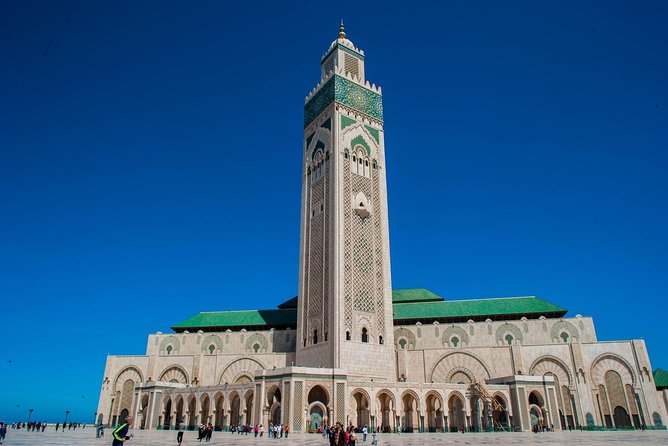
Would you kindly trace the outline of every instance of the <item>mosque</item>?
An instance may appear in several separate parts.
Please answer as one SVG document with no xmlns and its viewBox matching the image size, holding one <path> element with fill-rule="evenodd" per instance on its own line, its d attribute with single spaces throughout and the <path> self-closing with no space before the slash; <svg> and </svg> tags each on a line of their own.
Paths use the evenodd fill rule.
<svg viewBox="0 0 668 446">
<path fill-rule="evenodd" d="M 181 422 L 193 426 L 209 421 L 222 430 L 238 424 L 283 423 L 293 432 L 313 432 L 324 424 L 339 422 L 381 431 L 434 432 L 507 430 L 524 432 L 543 425 L 558 430 L 580 427 L 664 428 L 668 405 L 668 373 L 661 371 L 654 377 L 644 340 L 598 341 L 592 317 L 566 317 L 567 310 L 535 296 L 449 301 L 426 289 L 392 290 L 389 241 L 382 89 L 365 78 L 365 54 L 346 37 L 343 27 L 320 60 L 320 82 L 305 98 L 298 296 L 281 303 L 274 309 L 199 313 L 172 326 L 173 333 L 149 334 L 145 355 L 107 356 L 97 413 L 98 423 L 115 425 L 127 415 L 135 415 L 135 426 L 142 429 L 172 429 Z"/>
</svg>

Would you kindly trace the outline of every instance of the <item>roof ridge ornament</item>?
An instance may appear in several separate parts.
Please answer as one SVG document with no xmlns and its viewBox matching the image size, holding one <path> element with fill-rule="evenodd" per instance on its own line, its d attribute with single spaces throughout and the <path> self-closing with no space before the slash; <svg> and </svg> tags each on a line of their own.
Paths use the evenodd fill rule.
<svg viewBox="0 0 668 446">
<path fill-rule="evenodd" d="M 341 19 L 341 23 L 338 36 L 339 39 L 344 39 L 346 38 L 346 34 L 345 32 L 343 19 Z"/>
</svg>

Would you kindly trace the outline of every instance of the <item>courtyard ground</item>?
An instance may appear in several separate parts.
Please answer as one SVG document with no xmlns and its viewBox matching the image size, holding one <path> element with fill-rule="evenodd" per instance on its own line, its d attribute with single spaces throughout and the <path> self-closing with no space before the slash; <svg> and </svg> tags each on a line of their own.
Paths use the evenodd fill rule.
<svg viewBox="0 0 668 446">
<path fill-rule="evenodd" d="M 624 445 L 663 446 L 668 445 L 668 431 L 596 432 L 578 432 L 530 433 L 484 433 L 414 434 L 378 434 L 378 446 L 395 445 L 400 446 L 449 445 L 562 445 L 573 446 Z M 75 431 L 55 432 L 52 427 L 43 432 L 27 432 L 23 429 L 19 430 L 8 429 L 8 434 L 3 446 L 21 445 L 30 446 L 46 445 L 51 446 L 84 446 L 111 445 L 111 430 L 107 428 L 104 438 L 96 439 L 94 428 L 79 429 Z M 292 445 L 305 445 L 326 446 L 327 442 L 319 434 L 290 434 L 289 439 L 273 439 L 219 432 L 215 432 L 209 445 L 232 445 L 249 446 L 285 443 Z M 127 442 L 126 446 L 176 446 L 176 431 L 145 431 L 135 430 L 133 439 Z M 185 432 L 183 446 L 206 444 L 197 440 L 195 432 Z M 359 437 L 358 446 L 371 446 L 371 435 L 365 444 Z"/>
</svg>

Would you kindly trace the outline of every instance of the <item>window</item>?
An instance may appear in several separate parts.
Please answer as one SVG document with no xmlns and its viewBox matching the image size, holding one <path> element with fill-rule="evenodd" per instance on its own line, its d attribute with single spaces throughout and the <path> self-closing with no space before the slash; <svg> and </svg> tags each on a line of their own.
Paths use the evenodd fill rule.
<svg viewBox="0 0 668 446">
<path fill-rule="evenodd" d="M 303 340 L 303 346 L 306 347 L 306 346 L 307 341 L 305 337 Z"/>
<path fill-rule="evenodd" d="M 256 354 L 259 350 L 260 349 L 260 345 L 257 343 L 253 345 L 253 349 Z"/>
<path fill-rule="evenodd" d="M 369 336 L 368 335 L 368 330 L 365 328 L 362 329 L 361 341 L 364 343 L 368 343 Z"/>
<path fill-rule="evenodd" d="M 346 331 L 346 340 L 349 341 L 351 340 L 351 335 L 350 331 Z"/>
<path fill-rule="evenodd" d="M 451 340 L 451 344 L 455 347 L 457 347 L 459 343 L 459 338 L 455 337 L 454 336 Z"/>
<path fill-rule="evenodd" d="M 399 340 L 398 343 L 401 349 L 406 349 L 407 340 L 403 338 Z"/>
<path fill-rule="evenodd" d="M 171 355 L 172 350 L 173 352 L 173 347 L 170 345 L 169 344 L 166 348 L 166 351 L 167 355 Z"/>
<path fill-rule="evenodd" d="M 564 332 L 562 332 L 560 336 L 563 339 L 564 343 L 568 343 L 569 336 L 568 333 Z"/>
<path fill-rule="evenodd" d="M 344 153 L 344 158 L 347 159 L 349 158 L 349 154 L 347 150 L 345 150 Z"/>
<path fill-rule="evenodd" d="M 318 342 L 318 334 L 317 330 L 314 330 L 313 335 L 313 344 L 317 344 Z"/>
<path fill-rule="evenodd" d="M 324 337 L 324 341 L 326 342 L 328 338 L 328 334 L 329 333 L 325 332 Z"/>
<path fill-rule="evenodd" d="M 212 343 L 208 348 L 209 354 L 213 354 L 215 350 L 215 347 Z"/>
<path fill-rule="evenodd" d="M 512 345 L 514 339 L 512 335 L 511 334 L 507 334 L 505 337 L 505 341 L 506 340 L 508 345 Z"/>
<path fill-rule="evenodd" d="M 384 341 L 383 336 L 379 336 L 379 344 L 382 344 L 380 345 L 384 344 Z"/>
</svg>

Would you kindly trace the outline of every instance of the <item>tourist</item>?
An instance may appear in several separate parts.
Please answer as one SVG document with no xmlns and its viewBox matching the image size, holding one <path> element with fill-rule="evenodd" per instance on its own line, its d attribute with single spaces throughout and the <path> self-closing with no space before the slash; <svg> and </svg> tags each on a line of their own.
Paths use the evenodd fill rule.
<svg viewBox="0 0 668 446">
<path fill-rule="evenodd" d="M 182 442 L 185 429 L 185 425 L 183 422 L 183 420 L 181 420 L 178 424 L 177 440 L 177 444 L 180 446 Z"/>
<path fill-rule="evenodd" d="M 357 437 L 354 426 L 351 425 L 349 428 L 349 432 L 348 443 L 350 446 L 355 446 L 357 439 Z"/>
<path fill-rule="evenodd" d="M 345 432 L 343 432 L 343 428 L 341 423 L 337 422 L 335 426 L 331 429 L 331 433 L 329 438 L 330 446 L 346 446 Z"/>
<path fill-rule="evenodd" d="M 7 429 L 3 421 L 0 421 L 0 445 L 2 444 L 6 436 Z"/>
<path fill-rule="evenodd" d="M 286 440 L 288 438 L 289 430 L 289 425 L 286 424 L 284 429 L 285 435 Z"/>
<path fill-rule="evenodd" d="M 367 440 L 368 429 L 366 425 L 364 425 L 362 429 L 363 438 L 363 442 L 366 442 Z"/>
<path fill-rule="evenodd" d="M 125 422 L 118 427 L 113 431 L 112 438 L 113 436 L 112 446 L 122 446 L 128 439 L 132 438 L 132 435 L 128 435 L 128 431 L 133 421 L 133 416 L 129 416 L 125 418 Z"/>
<path fill-rule="evenodd" d="M 210 421 L 207 425 L 205 435 L 205 441 L 208 442 L 210 441 L 212 436 L 213 426 L 211 422 Z"/>
</svg>

